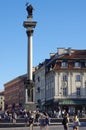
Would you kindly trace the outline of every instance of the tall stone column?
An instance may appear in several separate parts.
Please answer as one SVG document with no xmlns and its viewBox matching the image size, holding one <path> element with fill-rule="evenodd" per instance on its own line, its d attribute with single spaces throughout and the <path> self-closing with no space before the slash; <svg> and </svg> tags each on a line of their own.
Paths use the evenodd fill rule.
<svg viewBox="0 0 86 130">
<path fill-rule="evenodd" d="M 28 39 L 28 43 L 26 44 L 28 44 L 27 49 L 27 79 L 25 83 L 26 90 L 25 99 L 25 104 L 30 106 L 30 105 L 33 101 L 33 85 L 34 87 L 33 80 L 33 69 L 32 71 L 33 66 L 32 62 L 33 58 L 32 53 L 32 40 L 34 29 L 36 25 L 37 22 L 33 21 L 32 22 L 33 14 L 33 6 L 31 5 L 27 5 L 26 9 L 28 14 L 27 19 L 27 21 L 24 21 L 23 25 L 26 29 L 26 31 Z"/>
</svg>

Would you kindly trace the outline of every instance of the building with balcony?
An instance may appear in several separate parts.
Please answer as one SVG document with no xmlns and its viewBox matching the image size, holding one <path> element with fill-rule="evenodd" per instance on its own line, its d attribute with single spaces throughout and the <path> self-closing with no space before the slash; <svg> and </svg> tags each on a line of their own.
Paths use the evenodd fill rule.
<svg viewBox="0 0 86 130">
<path fill-rule="evenodd" d="M 58 110 L 59 106 L 62 109 L 70 110 L 71 112 L 78 111 L 85 111 L 86 109 L 86 50 L 77 50 L 69 48 L 68 49 L 62 48 L 58 48 L 57 51 L 57 53 L 53 54 L 51 52 L 50 57 L 50 59 L 47 59 L 42 63 L 38 65 L 34 74 L 35 76 L 35 101 L 38 108 L 39 109 L 45 109 L 49 111 L 49 110 L 51 111 Z"/>
</svg>

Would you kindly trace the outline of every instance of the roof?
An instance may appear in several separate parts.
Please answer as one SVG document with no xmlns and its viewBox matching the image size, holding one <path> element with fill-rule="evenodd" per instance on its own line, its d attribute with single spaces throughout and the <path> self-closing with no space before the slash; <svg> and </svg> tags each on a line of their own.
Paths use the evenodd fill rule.
<svg viewBox="0 0 86 130">
<path fill-rule="evenodd" d="M 78 61 L 80 61 L 85 62 L 86 60 L 86 50 L 73 50 L 75 51 L 71 51 L 70 53 L 66 52 L 68 53 L 64 53 L 58 56 L 54 65 L 53 70 L 60 70 L 58 69 L 63 70 L 72 70 L 70 69 L 77 70 L 86 70 L 86 67 L 84 66 L 81 68 L 77 67 L 79 68 L 73 67 L 73 62 Z M 61 69 L 60 64 L 62 61 L 70 62 L 68 68 L 62 67 Z M 82 64 L 83 64 L 83 63 L 82 62 Z"/>
<path fill-rule="evenodd" d="M 0 97 L 2 94 L 4 97 L 4 91 L 1 91 L 0 93 Z"/>
<path fill-rule="evenodd" d="M 57 60 L 60 59 L 86 59 L 86 50 L 75 50 L 75 51 L 69 54 L 67 53 L 60 56 L 59 56 Z"/>
</svg>

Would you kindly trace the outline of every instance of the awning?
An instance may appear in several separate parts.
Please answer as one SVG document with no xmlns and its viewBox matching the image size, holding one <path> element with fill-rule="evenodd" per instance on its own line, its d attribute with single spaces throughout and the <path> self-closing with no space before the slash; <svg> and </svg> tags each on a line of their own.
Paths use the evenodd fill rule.
<svg viewBox="0 0 86 130">
<path fill-rule="evenodd" d="M 86 105 L 86 100 L 81 99 L 83 100 L 76 100 L 72 99 L 74 100 L 65 100 L 59 101 L 59 105 Z"/>
</svg>

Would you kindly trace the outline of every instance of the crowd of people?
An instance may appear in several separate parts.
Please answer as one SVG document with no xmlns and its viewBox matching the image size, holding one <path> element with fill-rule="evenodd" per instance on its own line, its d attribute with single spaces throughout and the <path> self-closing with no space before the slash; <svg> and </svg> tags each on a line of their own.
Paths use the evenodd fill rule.
<svg viewBox="0 0 86 130">
<path fill-rule="evenodd" d="M 24 123 L 25 123 L 25 127 L 29 126 L 30 128 L 30 130 L 33 130 L 34 123 L 35 124 L 40 126 L 40 130 L 42 130 L 45 126 L 46 130 L 48 130 L 49 124 L 49 116 L 46 112 L 32 111 L 29 110 L 29 111 L 25 109 L 23 110 L 18 111 L 20 112 L 16 111 L 7 111 L 9 110 L 5 111 L 5 113 L 3 115 L 3 119 L 9 121 L 7 122 L 14 123 L 14 125 L 17 121 L 17 119 L 23 119 Z"/>
<path fill-rule="evenodd" d="M 46 130 L 50 129 L 49 128 L 49 124 L 50 120 L 49 114 L 45 112 L 40 113 L 39 111 L 34 111 L 20 110 L 19 113 L 18 113 L 14 111 L 11 112 L 7 111 L 4 113 L 4 119 L 9 121 L 10 122 L 16 123 L 17 119 L 22 117 L 24 120 L 25 126 L 29 126 L 30 128 L 30 130 L 33 130 L 34 122 L 35 124 L 40 126 L 40 130 L 43 130 L 41 129 L 46 128 Z M 70 118 L 69 113 L 65 110 L 63 110 L 62 115 L 62 123 L 64 130 L 68 130 L 69 128 Z M 73 114 L 72 121 L 73 126 L 73 130 L 79 130 L 80 123 L 79 119 L 76 114 Z"/>
<path fill-rule="evenodd" d="M 48 130 L 49 126 L 49 117 L 47 113 L 46 112 L 42 113 L 40 113 L 37 111 L 34 113 L 29 112 L 28 114 L 27 110 L 24 115 L 25 125 L 26 127 L 29 123 L 30 129 L 30 130 L 34 130 L 33 129 L 34 122 L 35 124 L 40 126 L 40 130 L 42 130 L 45 126 L 46 130 Z"/>
</svg>

